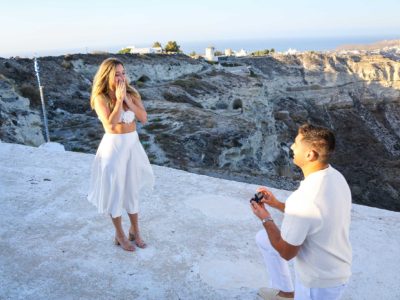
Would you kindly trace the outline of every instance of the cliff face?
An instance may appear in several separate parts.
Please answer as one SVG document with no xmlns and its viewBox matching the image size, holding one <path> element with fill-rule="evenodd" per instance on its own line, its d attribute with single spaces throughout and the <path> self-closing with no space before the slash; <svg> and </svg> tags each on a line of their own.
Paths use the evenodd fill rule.
<svg viewBox="0 0 400 300">
<path fill-rule="evenodd" d="M 334 165 L 343 172 L 351 185 L 354 197 L 361 203 L 400 210 L 400 200 L 400 160 L 400 62 L 379 55 L 363 56 L 346 56 L 307 54 L 306 55 L 274 57 L 270 59 L 270 67 L 265 61 L 261 63 L 253 59 L 246 60 L 246 63 L 261 71 L 267 90 L 271 91 L 270 98 L 278 118 L 286 111 L 275 130 L 279 140 L 284 142 L 288 130 L 292 131 L 297 124 L 307 120 L 321 124 L 331 128 L 336 132 L 338 142 Z"/>
<path fill-rule="evenodd" d="M 42 132 L 42 124 L 38 110 L 33 110 L 29 108 L 30 100 L 20 95 L 20 91 L 15 89 L 12 82 L 1 74 L 0 75 L 0 140 L 11 141 L 27 145 L 39 145 L 45 142 Z"/>
<path fill-rule="evenodd" d="M 117 56 L 124 62 L 129 77 L 139 89 L 149 114 L 149 122 L 140 129 L 141 139 L 153 163 L 228 178 L 267 184 L 282 188 L 294 188 L 301 178 L 301 173 L 292 165 L 288 152 L 299 125 L 308 121 L 332 128 L 337 135 L 337 148 L 333 165 L 345 175 L 351 186 L 355 202 L 400 211 L 400 63 L 396 58 L 383 55 L 345 55 L 308 53 L 288 56 L 280 55 L 257 58 L 233 58 L 219 65 L 212 65 L 183 56 L 131 55 Z M 96 150 L 103 131 L 94 113 L 90 111 L 89 104 L 90 85 L 97 67 L 106 56 L 96 55 L 73 55 L 61 57 L 46 57 L 39 60 L 45 96 L 48 101 L 50 134 L 53 141 L 59 141 L 69 150 L 92 152 Z M 3 94 L 7 89 L 4 82 L 20 97 L 29 98 L 32 114 L 38 115 L 40 107 L 37 94 L 32 61 L 27 59 L 0 60 L 1 79 L 4 84 L 0 85 L 0 104 L 4 102 Z M 1 139 L 10 142 L 27 143 L 10 135 L 12 128 L 3 121 Z M 2 114 L 12 118 L 12 112 L 2 110 Z M 15 125 L 23 132 L 27 132 L 22 125 Z"/>
</svg>

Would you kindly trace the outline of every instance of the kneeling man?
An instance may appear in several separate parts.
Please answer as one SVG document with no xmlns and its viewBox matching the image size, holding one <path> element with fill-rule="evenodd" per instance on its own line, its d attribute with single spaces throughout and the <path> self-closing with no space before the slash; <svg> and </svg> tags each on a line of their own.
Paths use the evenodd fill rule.
<svg viewBox="0 0 400 300">
<path fill-rule="evenodd" d="M 262 193 L 263 197 L 260 203 L 252 201 L 251 207 L 255 215 L 262 221 L 264 229 L 258 232 L 256 236 L 256 242 L 262 254 L 271 279 L 271 287 L 260 289 L 259 295 L 265 299 L 319 299 L 323 300 L 340 299 L 351 275 L 351 268 L 352 254 L 349 238 L 349 232 L 351 213 L 351 193 L 348 185 L 343 175 L 328 163 L 335 146 L 335 138 L 333 133 L 325 128 L 307 124 L 300 127 L 294 143 L 291 147 L 293 154 L 293 162 L 303 171 L 304 179 L 297 190 L 292 193 L 285 203 L 281 202 L 265 187 L 260 187 L 257 191 Z M 264 204 L 284 212 L 281 230 L 275 224 Z M 294 286 L 289 270 L 288 261 L 294 258 L 296 279 Z"/>
</svg>

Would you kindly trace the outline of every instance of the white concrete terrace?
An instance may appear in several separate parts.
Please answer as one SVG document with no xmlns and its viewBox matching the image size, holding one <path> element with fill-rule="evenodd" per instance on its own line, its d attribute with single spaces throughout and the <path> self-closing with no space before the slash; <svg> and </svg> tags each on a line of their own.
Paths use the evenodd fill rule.
<svg viewBox="0 0 400 300">
<path fill-rule="evenodd" d="M 0 142 L 0 299 L 257 299 L 257 288 L 267 284 L 268 274 L 264 268 L 262 258 L 255 244 L 254 235 L 261 227 L 260 223 L 252 214 L 247 202 L 258 186 L 249 184 L 218 179 L 154 165 L 156 184 L 153 194 L 144 196 L 141 202 L 140 220 L 143 236 L 150 246 L 146 249 L 139 249 L 135 252 L 126 252 L 113 244 L 113 230 L 109 217 L 97 214 L 95 207 L 86 201 L 86 195 L 90 166 L 94 155 L 80 153 L 55 151 Z M 354 261 L 352 278 L 343 299 L 400 299 L 400 225 L 400 213 L 354 205 L 352 214 L 351 237 Z M 285 199 L 291 192 L 275 190 L 278 198 Z M 272 211 L 278 224 L 282 220 L 278 212 Z M 123 222 L 128 229 L 126 216 Z"/>
</svg>

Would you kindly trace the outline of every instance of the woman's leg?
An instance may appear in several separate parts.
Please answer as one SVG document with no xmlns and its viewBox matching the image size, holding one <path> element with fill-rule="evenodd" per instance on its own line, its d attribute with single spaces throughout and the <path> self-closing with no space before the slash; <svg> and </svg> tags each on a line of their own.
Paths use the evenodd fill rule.
<svg viewBox="0 0 400 300">
<path fill-rule="evenodd" d="M 129 219 L 130 217 L 131 226 L 129 232 L 131 237 L 132 235 L 135 242 L 135 244 L 140 248 L 144 248 L 147 246 L 141 238 L 139 229 L 138 220 L 138 213 L 130 214 L 128 213 Z"/>
<path fill-rule="evenodd" d="M 115 242 L 117 245 L 121 245 L 122 248 L 127 251 L 133 251 L 135 250 L 135 246 L 128 240 L 123 230 L 122 225 L 121 216 L 114 218 L 111 217 L 113 225 L 114 225 L 115 229 Z"/>
</svg>

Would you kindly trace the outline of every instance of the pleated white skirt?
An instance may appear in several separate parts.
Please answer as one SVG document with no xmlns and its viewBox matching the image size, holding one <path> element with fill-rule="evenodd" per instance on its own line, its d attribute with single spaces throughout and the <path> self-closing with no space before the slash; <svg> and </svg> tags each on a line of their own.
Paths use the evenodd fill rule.
<svg viewBox="0 0 400 300">
<path fill-rule="evenodd" d="M 147 156 L 139 140 L 138 134 L 135 130 L 134 132 L 123 134 L 113 134 L 105 133 L 101 141 L 92 165 L 92 169 L 88 197 L 88 201 L 95 205 L 100 213 L 105 213 L 110 214 L 113 218 L 121 216 L 124 209 L 131 214 L 139 212 L 139 193 L 142 188 L 153 188 L 154 182 L 154 178 L 153 171 Z"/>
</svg>

